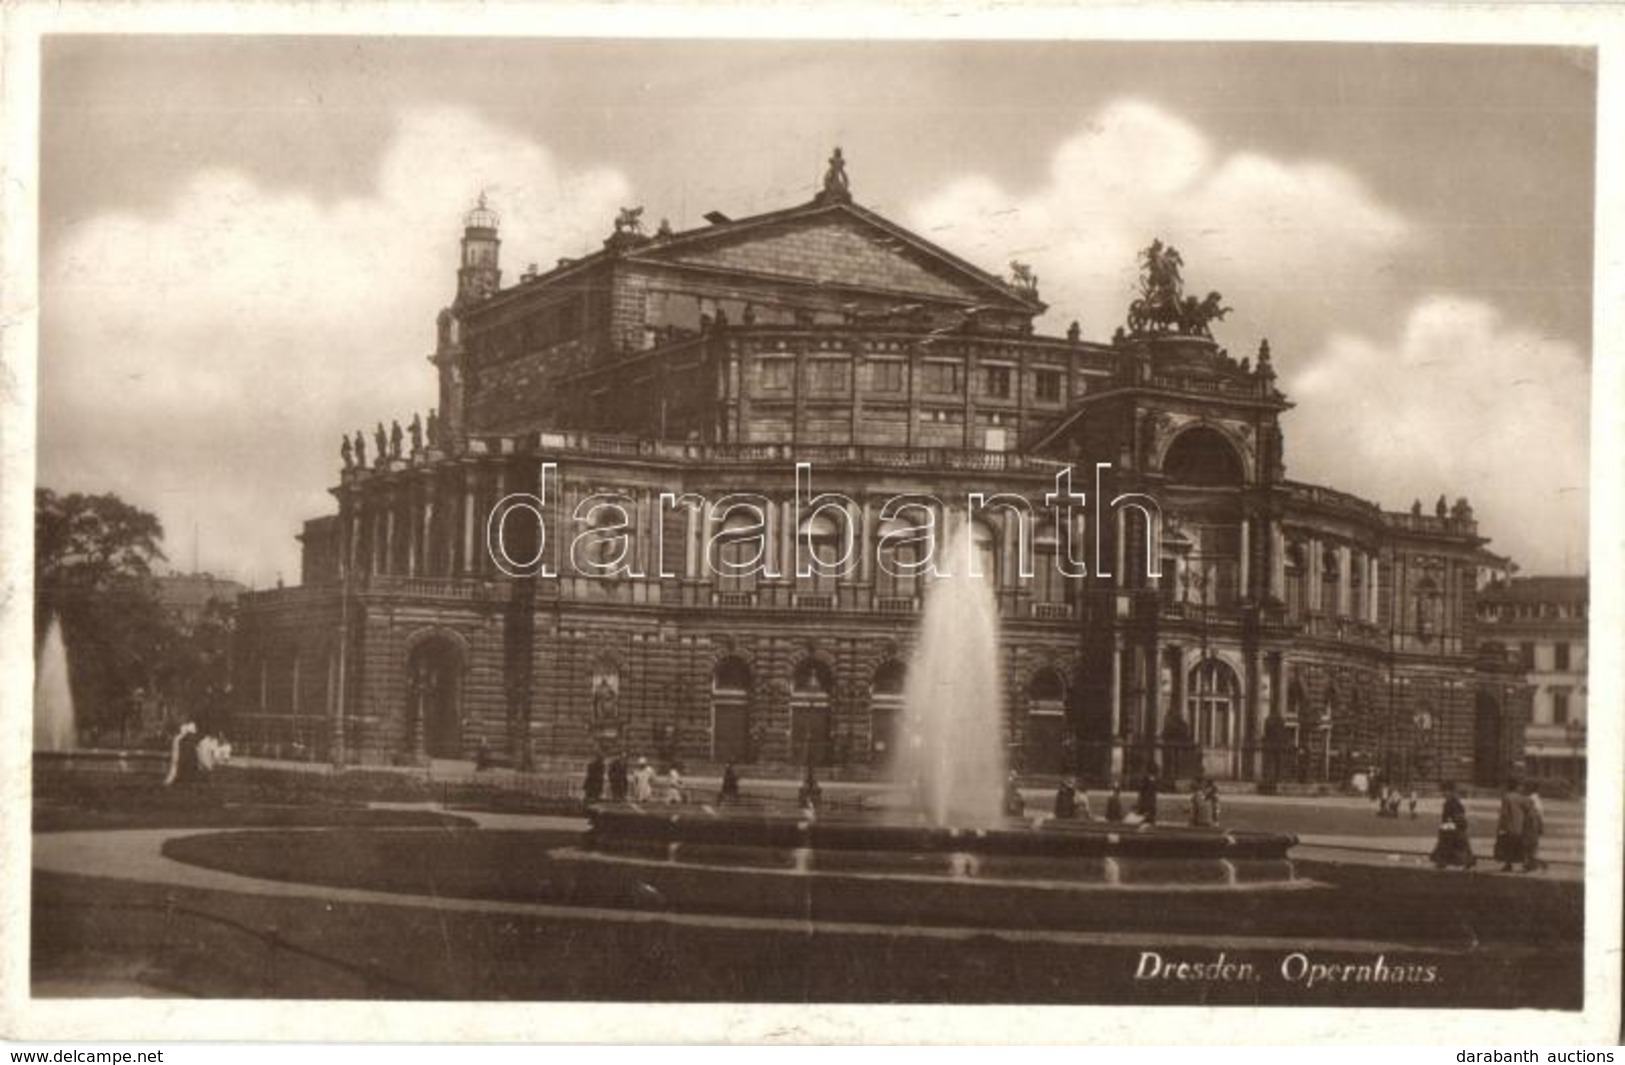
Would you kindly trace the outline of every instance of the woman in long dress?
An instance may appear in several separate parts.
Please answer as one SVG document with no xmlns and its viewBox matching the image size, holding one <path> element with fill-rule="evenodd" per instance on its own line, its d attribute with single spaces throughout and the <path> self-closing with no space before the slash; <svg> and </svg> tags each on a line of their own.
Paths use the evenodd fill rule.
<svg viewBox="0 0 1625 1065">
<path fill-rule="evenodd" d="M 1477 863 L 1472 851 L 1468 834 L 1468 824 L 1465 807 L 1458 795 L 1454 783 L 1446 783 L 1444 787 L 1445 795 L 1436 845 L 1430 858 L 1437 867 L 1459 866 L 1470 869 Z"/>
</svg>

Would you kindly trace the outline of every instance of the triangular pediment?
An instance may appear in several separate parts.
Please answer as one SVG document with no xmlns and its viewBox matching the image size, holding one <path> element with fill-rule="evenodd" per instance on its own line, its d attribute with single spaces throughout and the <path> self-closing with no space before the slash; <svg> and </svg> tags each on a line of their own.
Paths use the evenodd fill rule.
<svg viewBox="0 0 1625 1065">
<path fill-rule="evenodd" d="M 638 248 L 635 259 L 720 270 L 813 284 L 894 293 L 898 296 L 984 305 L 1031 315 L 1043 311 L 1041 302 L 880 216 L 854 205 L 841 204 L 780 212 L 688 232 Z"/>
</svg>

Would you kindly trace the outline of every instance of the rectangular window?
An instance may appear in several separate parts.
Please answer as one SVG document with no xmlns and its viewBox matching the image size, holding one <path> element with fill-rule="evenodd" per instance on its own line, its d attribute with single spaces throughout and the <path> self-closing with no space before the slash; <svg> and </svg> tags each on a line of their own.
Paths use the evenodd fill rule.
<svg viewBox="0 0 1625 1065">
<path fill-rule="evenodd" d="M 1567 671 L 1570 667 L 1570 644 L 1566 642 L 1557 642 L 1554 647 L 1554 669 L 1558 671 Z"/>
<path fill-rule="evenodd" d="M 1569 690 L 1565 688 L 1556 688 L 1551 691 L 1551 708 L 1552 714 L 1551 723 L 1555 725 L 1566 725 L 1569 720 Z"/>
<path fill-rule="evenodd" d="M 785 358 L 775 358 L 761 360 L 761 387 L 765 390 L 786 390 L 790 388 L 794 370 L 793 360 Z"/>
<path fill-rule="evenodd" d="M 1050 370 L 1038 370 L 1035 377 L 1036 398 L 1041 401 L 1050 402 L 1060 401 L 1061 396 L 1061 376 L 1058 371 Z"/>
<path fill-rule="evenodd" d="M 1011 377 L 1009 367 L 991 366 L 986 368 L 986 393 L 993 398 L 1008 398 L 1010 394 Z"/>
<path fill-rule="evenodd" d="M 927 394 L 956 394 L 962 391 L 962 368 L 960 364 L 928 362 L 922 366 L 923 389 Z"/>
<path fill-rule="evenodd" d="M 1526 671 L 1533 671 L 1535 667 L 1535 646 L 1533 642 L 1520 642 L 1519 650 L 1520 667 Z"/>
<path fill-rule="evenodd" d="M 821 392 L 845 392 L 847 388 L 848 361 L 844 359 L 820 358 L 812 361 L 809 370 L 809 386 L 812 391 Z"/>
<path fill-rule="evenodd" d="M 872 385 L 875 391 L 898 392 L 903 391 L 904 364 L 898 360 L 871 363 Z"/>
</svg>

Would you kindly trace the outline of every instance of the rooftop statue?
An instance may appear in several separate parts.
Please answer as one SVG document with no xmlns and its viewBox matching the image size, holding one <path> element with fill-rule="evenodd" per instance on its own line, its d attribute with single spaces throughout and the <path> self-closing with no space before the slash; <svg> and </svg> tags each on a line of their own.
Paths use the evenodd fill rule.
<svg viewBox="0 0 1625 1065">
<path fill-rule="evenodd" d="M 347 434 L 343 438 L 340 451 L 343 467 L 347 471 L 353 467 L 353 454 L 351 440 Z"/>
<path fill-rule="evenodd" d="M 830 157 L 823 181 L 822 191 L 818 198 L 822 200 L 829 200 L 845 202 L 851 200 L 850 185 L 841 148 L 837 146 Z"/>
<path fill-rule="evenodd" d="M 1140 336 L 1170 333 L 1211 338 L 1210 324 L 1229 313 L 1230 308 L 1223 306 L 1220 294 L 1212 291 L 1204 298 L 1186 297 L 1183 292 L 1183 259 L 1177 249 L 1157 239 L 1139 255 L 1141 274 L 1138 297 L 1129 305 L 1128 328 L 1131 334 Z"/>
<path fill-rule="evenodd" d="M 1013 286 L 1024 292 L 1037 294 L 1037 276 L 1030 265 L 1017 261 L 1011 261 L 1010 266 Z"/>
<path fill-rule="evenodd" d="M 615 221 L 615 235 L 623 234 L 640 235 L 642 231 L 641 218 L 644 210 L 642 206 L 633 208 L 621 208 Z"/>
</svg>

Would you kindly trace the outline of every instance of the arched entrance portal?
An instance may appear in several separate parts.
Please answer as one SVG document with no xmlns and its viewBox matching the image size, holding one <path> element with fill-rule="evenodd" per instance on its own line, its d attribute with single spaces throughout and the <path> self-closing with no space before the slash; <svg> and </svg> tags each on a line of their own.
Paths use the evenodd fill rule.
<svg viewBox="0 0 1625 1065">
<path fill-rule="evenodd" d="M 712 684 L 712 756 L 715 761 L 726 763 L 743 763 L 752 761 L 749 699 L 752 677 L 750 666 L 740 658 L 728 657 L 719 662 L 714 669 Z"/>
<path fill-rule="evenodd" d="M 871 763 L 878 766 L 894 764 L 904 734 L 902 728 L 906 679 L 906 668 L 901 661 L 891 660 L 880 666 L 875 672 L 871 687 L 870 721 L 871 737 Z"/>
<path fill-rule="evenodd" d="M 1067 763 L 1066 693 L 1062 675 L 1054 668 L 1044 668 L 1034 674 L 1027 688 L 1027 713 L 1022 746 L 1023 770 L 1028 773 L 1059 774 L 1073 769 Z"/>
<path fill-rule="evenodd" d="M 829 764 L 831 711 L 831 696 L 834 686 L 834 678 L 828 666 L 817 660 L 809 659 L 802 662 L 793 672 L 791 707 L 791 754 L 796 761 L 809 766 Z"/>
<path fill-rule="evenodd" d="M 455 641 L 444 637 L 431 637 L 412 647 L 407 660 L 408 696 L 410 717 L 421 752 L 432 758 L 453 759 L 464 757 L 461 706 L 462 653 Z"/>
</svg>

